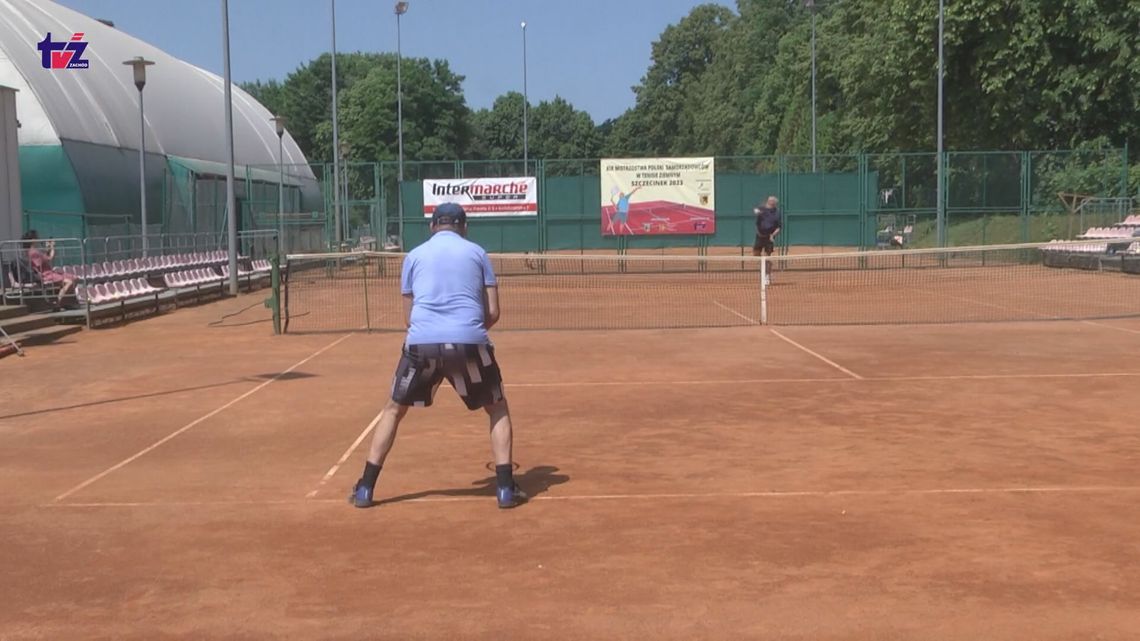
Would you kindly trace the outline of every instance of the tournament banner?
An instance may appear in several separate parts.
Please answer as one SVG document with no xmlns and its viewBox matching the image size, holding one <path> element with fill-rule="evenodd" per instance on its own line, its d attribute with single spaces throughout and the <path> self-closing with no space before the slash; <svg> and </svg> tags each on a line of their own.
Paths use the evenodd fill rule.
<svg viewBox="0 0 1140 641">
<path fill-rule="evenodd" d="M 603 159 L 600 164 L 602 227 L 602 236 L 659 235 L 706 235 L 715 233 L 714 158 Z"/>
<path fill-rule="evenodd" d="M 538 211 L 537 198 L 537 183 L 535 177 L 509 177 L 505 178 L 478 178 L 423 181 L 424 217 L 431 217 L 436 207 L 444 203 L 451 202 L 461 205 L 469 217 L 532 216 L 536 216 Z"/>
</svg>

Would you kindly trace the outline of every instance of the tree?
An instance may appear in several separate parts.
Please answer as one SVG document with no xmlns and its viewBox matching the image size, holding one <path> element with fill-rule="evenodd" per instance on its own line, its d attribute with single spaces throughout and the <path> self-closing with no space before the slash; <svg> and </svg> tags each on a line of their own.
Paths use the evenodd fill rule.
<svg viewBox="0 0 1140 641">
<path fill-rule="evenodd" d="M 522 128 L 524 99 L 521 93 L 512 91 L 497 97 L 490 110 L 484 109 L 473 114 L 472 127 L 476 137 L 473 148 L 479 152 L 478 158 L 498 160 L 503 159 L 521 159 L 523 155 L 523 141 Z"/>
<path fill-rule="evenodd" d="M 601 150 L 601 140 L 594 122 L 588 113 L 576 109 L 562 97 L 556 96 L 554 100 L 541 102 L 532 110 L 529 127 L 531 158 L 567 159 L 596 158 Z"/>
<path fill-rule="evenodd" d="M 463 78 L 453 73 L 446 62 L 407 58 L 402 61 L 404 141 L 405 158 L 416 160 L 452 159 L 465 157 L 470 143 L 469 113 L 461 88 Z M 398 157 L 398 137 L 396 56 L 387 54 L 379 57 L 366 75 L 348 88 L 340 98 L 341 138 L 348 148 L 348 158 L 363 161 L 391 160 Z M 331 149 L 331 123 L 321 123 L 318 127 L 316 139 L 320 146 Z"/>
<path fill-rule="evenodd" d="M 337 57 L 339 116 L 342 136 L 348 144 L 350 157 L 372 161 L 395 157 L 396 139 L 396 58 L 393 54 L 349 53 Z M 469 139 L 469 117 L 462 93 L 462 77 L 453 73 L 446 62 L 404 58 L 404 103 L 406 156 L 410 158 L 431 158 L 464 153 Z M 275 81 L 246 83 L 244 87 L 271 111 L 286 116 L 290 134 L 311 161 L 327 161 L 333 159 L 331 114 L 331 55 L 323 54 L 288 75 L 282 84 Z"/>
<path fill-rule="evenodd" d="M 265 82 L 259 81 L 240 83 L 239 86 L 272 113 L 276 115 L 281 114 L 284 100 L 284 89 L 281 83 L 272 79 Z"/>
<path fill-rule="evenodd" d="M 694 95 L 701 88 L 701 77 L 714 62 L 716 55 L 723 51 L 717 42 L 724 36 L 736 17 L 728 8 L 715 4 L 699 5 L 676 25 L 668 26 L 652 47 L 652 63 L 640 84 L 634 88 L 636 99 L 633 113 L 624 115 L 614 127 L 614 135 L 619 136 L 618 147 L 655 155 L 686 153 L 703 144 L 697 138 L 697 122 L 703 116 L 698 110 L 701 101 Z"/>
</svg>

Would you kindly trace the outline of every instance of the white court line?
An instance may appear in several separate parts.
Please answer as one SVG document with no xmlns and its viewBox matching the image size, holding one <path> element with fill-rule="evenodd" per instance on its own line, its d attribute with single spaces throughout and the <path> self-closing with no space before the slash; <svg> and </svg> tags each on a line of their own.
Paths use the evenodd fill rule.
<svg viewBox="0 0 1140 641">
<path fill-rule="evenodd" d="M 731 383 L 740 384 L 779 383 L 801 383 L 848 382 L 853 379 L 834 376 L 829 378 L 820 377 L 806 378 L 771 378 L 723 380 L 719 379 L 677 380 L 647 380 L 603 381 L 557 382 L 504 383 L 505 388 L 550 388 L 573 387 L 653 386 L 660 385 L 718 385 Z"/>
<path fill-rule="evenodd" d="M 960 297 L 955 297 L 955 295 L 931 292 L 926 290 L 913 290 L 932 295 L 940 295 L 943 297 L 993 308 L 1008 311 L 1016 311 L 1020 314 L 1029 314 L 1041 318 L 1047 318 L 1051 320 L 1065 320 L 1059 316 L 1052 316 L 1035 311 L 1002 305 L 997 303 Z M 1103 323 L 1097 323 L 1096 320 L 1081 320 L 1081 324 L 1108 328 L 1108 330 L 1115 330 L 1119 332 L 1126 332 L 1132 334 L 1140 334 L 1140 330 L 1132 330 L 1126 327 L 1118 327 L 1114 325 L 1106 325 Z"/>
<path fill-rule="evenodd" d="M 1094 326 L 1135 334 L 1140 334 L 1140 330 L 1137 330 L 1129 328 L 1119 327 L 1098 322 L 1086 320 L 1082 323 Z"/>
<path fill-rule="evenodd" d="M 311 498 L 317 495 L 321 488 L 337 473 L 339 469 L 348 459 L 360 444 L 367 436 L 378 424 L 383 414 L 383 410 L 375 416 L 375 417 L 361 433 L 347 450 L 343 454 L 337 462 L 331 467 L 318 484 L 318 486 L 307 494 L 305 498 Z"/>
<path fill-rule="evenodd" d="M 232 400 L 182 427 L 133 455 L 79 484 L 56 497 L 54 501 L 58 502 L 100 480 L 108 475 L 138 459 L 176 437 L 249 397 L 353 335 L 347 334 L 322 348 L 252 389 L 244 393 Z"/>
<path fill-rule="evenodd" d="M 769 329 L 773 334 L 782 340 L 788 343 L 810 355 L 820 360 L 857 380 L 863 380 L 863 377 L 795 341 L 785 336 L 774 329 Z"/>
<path fill-rule="evenodd" d="M 1036 316 L 1043 319 L 1060 320 L 1060 317 L 1047 315 L 1032 311 L 983 301 L 941 293 L 937 293 L 919 289 L 914 291 L 919 291 L 934 296 L 940 296 L 968 303 L 980 305 L 1003 310 Z"/>
<path fill-rule="evenodd" d="M 716 379 L 662 381 L 601 381 L 524 383 L 504 384 L 508 388 L 557 388 L 580 387 L 648 386 L 709 385 L 816 383 L 895 382 L 922 382 L 948 380 L 1053 379 L 1080 378 L 1140 377 L 1140 372 L 1114 373 L 1044 374 L 942 375 L 894 377 L 799 378 L 741 379 L 722 380 Z M 381 417 L 382 411 L 367 426 L 318 483 L 317 487 L 305 495 L 308 500 L 314 498 L 328 481 L 334 476 L 362 442 L 375 428 Z"/>
<path fill-rule="evenodd" d="M 911 489 L 788 490 L 696 493 L 635 493 L 580 495 L 557 495 L 543 494 L 532 498 L 531 502 L 602 501 L 655 501 L 689 499 L 758 499 L 860 497 L 982 495 L 1122 493 L 1140 492 L 1140 486 L 1062 486 L 982 487 Z M 323 499 L 179 501 L 129 502 L 88 502 L 50 503 L 39 506 L 47 508 L 120 508 L 202 506 L 264 506 L 343 503 L 342 499 Z M 394 503 L 418 503 L 423 504 L 481 502 L 490 501 L 491 495 L 483 496 L 450 496 L 428 497 L 401 500 Z M 379 498 L 377 503 L 384 504 L 385 498 Z"/>
<path fill-rule="evenodd" d="M 1096 372 L 1092 373 L 1024 373 L 990 374 L 932 375 L 860 377 L 778 378 L 727 379 L 605 381 L 540 382 L 528 383 L 506 383 L 505 388 L 568 388 L 578 387 L 667 386 L 702 385 L 805 383 L 849 383 L 860 381 L 869 383 L 880 382 L 912 382 L 968 380 L 1062 379 L 1132 377 L 1140 377 L 1140 372 Z"/>
<path fill-rule="evenodd" d="M 723 304 L 718 301 L 714 300 L 714 304 L 727 311 L 744 320 L 749 322 L 751 324 L 755 325 L 759 324 L 757 320 L 740 313 L 733 309 Z"/>
<path fill-rule="evenodd" d="M 1025 379 L 1055 379 L 1088 378 L 1135 377 L 1140 377 L 1140 372 L 1104 372 L 1100 373 L 1066 373 L 984 374 L 942 375 L 932 375 L 926 376 L 922 375 L 893 377 L 873 377 L 865 380 L 873 382 L 941 381 L 964 380 L 1002 380 Z"/>
</svg>

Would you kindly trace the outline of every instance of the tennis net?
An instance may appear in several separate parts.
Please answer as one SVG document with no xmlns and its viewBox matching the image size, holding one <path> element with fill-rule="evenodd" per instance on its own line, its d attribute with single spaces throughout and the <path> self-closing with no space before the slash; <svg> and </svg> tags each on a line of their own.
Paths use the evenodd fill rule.
<svg viewBox="0 0 1140 641">
<path fill-rule="evenodd" d="M 1140 315 L 1140 242 L 1075 241 L 1060 243 L 798 255 L 777 257 L 582 255 L 491 255 L 497 276 L 503 315 L 497 330 L 671 329 L 766 324 L 785 325 L 888 324 L 1019 321 L 1110 318 Z M 286 332 L 404 330 L 399 280 L 404 254 L 362 252 L 289 255 L 282 269 L 282 315 Z"/>
</svg>

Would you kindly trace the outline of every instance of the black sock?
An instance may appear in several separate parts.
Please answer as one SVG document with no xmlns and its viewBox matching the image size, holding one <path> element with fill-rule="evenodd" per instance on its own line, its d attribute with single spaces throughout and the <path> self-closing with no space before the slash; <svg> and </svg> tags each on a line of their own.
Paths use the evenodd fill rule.
<svg viewBox="0 0 1140 641">
<path fill-rule="evenodd" d="M 514 486 L 513 475 L 513 466 L 510 464 L 504 464 L 502 465 L 496 465 L 495 470 L 496 474 L 497 486 L 500 488 L 510 488 Z"/>
<path fill-rule="evenodd" d="M 363 486 L 371 490 L 374 488 L 381 470 L 381 466 L 367 461 L 365 467 L 362 477 L 358 483 L 358 487 Z"/>
</svg>

